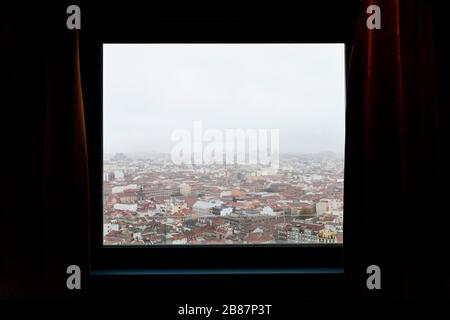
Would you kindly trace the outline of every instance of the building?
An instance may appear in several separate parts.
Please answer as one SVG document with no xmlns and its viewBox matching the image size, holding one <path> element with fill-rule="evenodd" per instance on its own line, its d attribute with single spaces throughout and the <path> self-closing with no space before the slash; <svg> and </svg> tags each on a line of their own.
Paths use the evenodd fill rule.
<svg viewBox="0 0 450 320">
<path fill-rule="evenodd" d="M 118 203 L 114 204 L 114 210 L 130 211 L 135 212 L 137 211 L 137 204 L 129 204 Z"/>
<path fill-rule="evenodd" d="M 273 212 L 275 211 L 271 208 L 272 207 L 267 206 L 263 208 L 260 213 L 263 215 L 274 216 L 277 214 Z"/>
<path fill-rule="evenodd" d="M 135 203 L 138 199 L 137 189 L 128 189 L 123 192 L 124 193 L 117 194 L 117 196 L 119 200 L 120 203 L 128 203 L 126 204 Z"/>
<path fill-rule="evenodd" d="M 233 208 L 231 207 L 224 207 L 226 208 L 222 208 L 220 211 L 220 216 L 227 216 L 231 214 L 232 212 L 233 214 Z"/>
<path fill-rule="evenodd" d="M 144 191 L 145 197 L 147 199 L 166 199 L 170 198 L 174 194 L 178 193 L 179 189 L 177 188 L 172 188 L 168 187 L 170 188 L 155 188 L 149 189 Z"/>
<path fill-rule="evenodd" d="M 198 201 L 193 205 L 192 209 L 194 213 L 196 213 L 200 216 L 204 215 L 208 215 L 212 214 L 212 209 L 217 205 L 214 203 L 203 201 Z"/>
<path fill-rule="evenodd" d="M 114 170 L 114 179 L 119 180 L 123 180 L 124 178 L 124 172 L 120 170 L 116 170 L 115 172 Z"/>
<path fill-rule="evenodd" d="M 119 226 L 118 224 L 106 223 L 103 226 L 103 231 L 104 235 L 106 235 L 110 233 L 112 231 L 119 231 Z"/>
<path fill-rule="evenodd" d="M 118 186 L 112 187 L 112 194 L 121 193 L 126 192 L 124 191 L 132 189 L 134 190 L 138 188 L 139 187 L 135 184 L 128 184 L 130 185 L 122 186 Z"/>
<path fill-rule="evenodd" d="M 319 231 L 319 242 L 322 243 L 336 243 L 336 237 L 337 233 L 329 230 L 324 230 L 326 229 Z"/>
<path fill-rule="evenodd" d="M 190 196 L 192 191 L 190 185 L 186 184 L 187 183 L 183 183 L 181 184 L 180 185 L 180 189 L 179 191 L 181 195 L 186 196 Z"/>
<path fill-rule="evenodd" d="M 104 171 L 103 176 L 103 181 L 106 182 L 113 181 L 114 179 L 114 174 L 115 173 L 111 172 Z"/>
<path fill-rule="evenodd" d="M 316 205 L 316 211 L 317 215 L 322 215 L 326 213 L 331 210 L 330 205 L 330 200 L 328 199 L 321 199 Z"/>
</svg>

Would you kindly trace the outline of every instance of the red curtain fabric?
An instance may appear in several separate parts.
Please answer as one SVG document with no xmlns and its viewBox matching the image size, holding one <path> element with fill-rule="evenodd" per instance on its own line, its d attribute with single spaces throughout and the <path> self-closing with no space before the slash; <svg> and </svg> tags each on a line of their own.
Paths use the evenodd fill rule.
<svg viewBox="0 0 450 320">
<path fill-rule="evenodd" d="M 345 256 L 348 293 L 357 297 L 406 298 L 447 294 L 449 285 L 444 254 L 448 239 L 432 224 L 449 220 L 440 214 L 442 207 L 439 201 L 439 188 L 444 184 L 440 177 L 440 148 L 433 23 L 433 6 L 430 1 L 368 0 L 361 3 L 348 69 L 345 210 Z M 382 291 L 369 291 L 366 286 L 366 267 L 373 264 L 381 267 Z M 381 8 L 381 29 L 370 30 L 366 26 L 366 8 L 373 3 Z"/>
</svg>

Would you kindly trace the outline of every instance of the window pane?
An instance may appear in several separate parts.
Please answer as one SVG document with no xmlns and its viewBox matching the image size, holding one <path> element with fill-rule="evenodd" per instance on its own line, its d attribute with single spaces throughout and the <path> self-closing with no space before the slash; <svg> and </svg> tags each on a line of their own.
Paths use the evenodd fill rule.
<svg viewBox="0 0 450 320">
<path fill-rule="evenodd" d="M 104 44 L 103 49 L 103 223 L 104 245 L 189 245 L 326 244 L 343 242 L 343 195 L 345 116 L 345 52 L 343 44 Z"/>
</svg>

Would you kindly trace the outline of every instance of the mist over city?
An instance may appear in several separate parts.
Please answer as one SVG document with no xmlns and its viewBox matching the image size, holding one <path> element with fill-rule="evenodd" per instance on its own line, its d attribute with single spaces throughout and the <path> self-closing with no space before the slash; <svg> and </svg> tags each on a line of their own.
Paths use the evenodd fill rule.
<svg viewBox="0 0 450 320">
<path fill-rule="evenodd" d="M 104 245 L 235 245 L 330 244 L 343 242 L 343 201 L 345 122 L 344 49 L 343 44 L 273 45 L 198 45 L 104 44 L 103 177 Z"/>
</svg>

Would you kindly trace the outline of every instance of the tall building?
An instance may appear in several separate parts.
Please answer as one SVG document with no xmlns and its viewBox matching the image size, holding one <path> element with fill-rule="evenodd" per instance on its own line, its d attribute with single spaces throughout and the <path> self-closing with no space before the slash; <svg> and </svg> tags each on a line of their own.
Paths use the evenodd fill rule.
<svg viewBox="0 0 450 320">
<path fill-rule="evenodd" d="M 329 211 L 330 211 L 330 200 L 328 199 L 321 199 L 316 205 L 316 211 L 317 215 L 322 215 Z"/>
<path fill-rule="evenodd" d="M 180 194 L 184 196 L 190 196 L 191 192 L 191 188 L 190 185 L 186 184 L 187 183 L 184 183 L 180 184 Z"/>
</svg>

